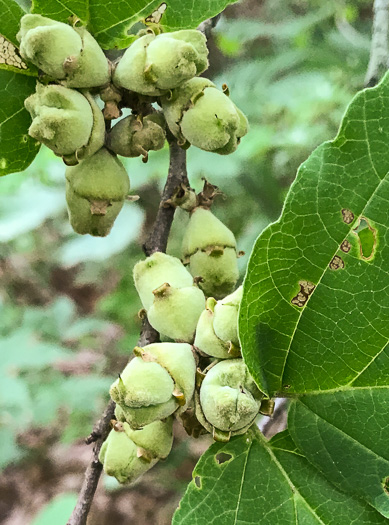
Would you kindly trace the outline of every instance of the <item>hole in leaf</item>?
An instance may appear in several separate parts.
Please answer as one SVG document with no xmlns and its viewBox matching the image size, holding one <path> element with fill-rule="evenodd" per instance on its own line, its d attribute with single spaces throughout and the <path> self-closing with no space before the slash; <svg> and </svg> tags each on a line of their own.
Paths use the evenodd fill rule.
<svg viewBox="0 0 389 525">
<path fill-rule="evenodd" d="M 217 454 L 216 454 L 215 458 L 217 463 L 220 465 L 227 462 L 231 460 L 233 456 L 232 455 L 228 453 L 221 452 Z"/>
<path fill-rule="evenodd" d="M 360 248 L 360 254 L 361 258 L 365 260 L 369 260 L 373 258 L 376 246 L 376 229 L 370 226 L 369 222 L 366 218 L 362 217 L 360 220 L 358 226 L 352 231 L 357 235 L 358 239 Z"/>
<path fill-rule="evenodd" d="M 201 485 L 201 480 L 200 476 L 195 476 L 194 481 L 195 484 L 197 488 L 201 489 L 202 483 Z"/>
</svg>

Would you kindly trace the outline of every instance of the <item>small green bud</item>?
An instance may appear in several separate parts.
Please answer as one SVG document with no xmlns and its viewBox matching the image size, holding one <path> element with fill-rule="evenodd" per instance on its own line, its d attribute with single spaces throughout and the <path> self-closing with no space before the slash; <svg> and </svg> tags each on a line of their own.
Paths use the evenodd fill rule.
<svg viewBox="0 0 389 525">
<path fill-rule="evenodd" d="M 217 337 L 226 342 L 232 342 L 235 346 L 239 346 L 238 329 L 238 311 L 243 292 L 243 288 L 241 285 L 236 291 L 216 303 L 214 310 L 213 328 Z"/>
<path fill-rule="evenodd" d="M 242 434 L 252 425 L 259 412 L 261 400 L 263 395 L 256 386 L 247 369 L 242 359 L 220 361 L 208 371 L 201 385 L 196 407 L 196 416 L 209 432 L 215 430 L 225 432 L 231 432 L 231 435 Z"/>
<path fill-rule="evenodd" d="M 109 67 L 107 59 L 95 39 L 83 28 L 74 28 L 68 25 L 37 14 L 25 14 L 21 20 L 21 28 L 17 36 L 20 42 L 20 52 L 23 58 L 31 62 L 52 78 L 63 82 L 66 86 L 76 88 L 87 88 L 100 86 L 106 84 L 109 80 Z"/>
<path fill-rule="evenodd" d="M 121 416 L 125 418 L 132 428 L 140 428 L 154 421 L 163 419 L 176 412 L 184 412 L 193 395 L 196 369 L 196 365 L 191 346 L 185 343 L 156 343 L 146 346 L 142 349 L 138 348 L 134 349 L 135 356 L 125 368 L 119 379 L 112 384 L 110 394 L 113 400 L 119 405 L 122 410 Z"/>
<path fill-rule="evenodd" d="M 129 180 L 126 170 L 119 160 L 106 149 L 102 147 L 98 152 L 73 167 L 68 167 L 66 171 L 66 195 L 70 220 L 72 227 L 77 233 L 98 236 L 106 236 L 111 229 L 116 218 L 122 207 L 129 190 Z"/>
<path fill-rule="evenodd" d="M 66 162 L 67 158 L 71 163 L 76 163 L 83 158 L 91 155 L 101 148 L 104 142 L 105 129 L 103 116 L 92 96 L 88 93 L 82 94 L 76 91 L 57 85 L 44 85 L 37 82 L 36 93 L 25 99 L 25 107 L 31 113 L 32 123 L 29 129 L 29 134 L 53 150 L 56 155 L 63 156 Z"/>
<path fill-rule="evenodd" d="M 157 463 L 159 459 L 166 458 L 171 449 L 173 440 L 172 429 L 172 417 L 163 422 L 158 421 L 146 426 L 141 430 L 132 430 L 126 422 L 122 423 L 116 422 L 107 439 L 103 444 L 98 458 L 103 465 L 104 470 L 108 475 L 113 476 L 121 483 L 129 484 L 133 482 Z"/>
<path fill-rule="evenodd" d="M 241 139 L 248 131 L 248 121 L 244 115 L 229 98 L 226 94 L 218 90 L 214 84 L 203 82 L 195 82 L 193 78 L 176 90 L 177 94 L 163 97 L 162 102 L 166 120 L 171 131 L 181 143 L 191 144 L 204 150 L 222 154 L 228 154 L 235 151 Z"/>
<path fill-rule="evenodd" d="M 134 267 L 133 274 L 135 286 L 141 300 L 143 307 L 148 311 L 154 301 L 154 296 L 153 291 L 165 283 L 167 283 L 171 286 L 177 288 L 189 287 L 193 285 L 193 279 L 191 275 L 186 269 L 178 258 L 173 257 L 161 252 L 155 252 L 145 260 L 139 261 Z"/>
<path fill-rule="evenodd" d="M 164 120 L 161 114 L 156 113 L 148 115 L 141 120 L 132 115 L 121 120 L 113 127 L 108 136 L 107 147 L 116 154 L 128 157 L 136 157 L 140 155 L 146 158 L 149 150 L 158 150 L 164 147 L 166 136 L 164 129 Z"/>
<path fill-rule="evenodd" d="M 203 292 L 195 286 L 180 288 L 172 287 L 166 283 L 154 291 L 154 301 L 148 312 L 148 319 L 151 325 L 159 332 L 175 340 L 192 343 L 198 319 L 205 306 L 205 298 Z"/>
<path fill-rule="evenodd" d="M 211 303 L 216 301 L 212 298 L 207 299 L 207 307 L 201 314 L 197 325 L 194 346 L 202 352 L 210 356 L 222 359 L 236 358 L 239 349 L 230 344 L 222 340 L 216 335 L 213 327 L 214 317 L 213 304 Z"/>
<path fill-rule="evenodd" d="M 177 32 L 160 34 L 156 36 L 149 33 L 136 40 L 126 51 L 117 65 L 113 79 L 114 83 L 119 86 L 144 95 L 159 96 L 176 87 L 193 77 L 200 74 L 208 67 L 206 39 L 203 34 L 195 30 L 183 30 Z"/>
</svg>

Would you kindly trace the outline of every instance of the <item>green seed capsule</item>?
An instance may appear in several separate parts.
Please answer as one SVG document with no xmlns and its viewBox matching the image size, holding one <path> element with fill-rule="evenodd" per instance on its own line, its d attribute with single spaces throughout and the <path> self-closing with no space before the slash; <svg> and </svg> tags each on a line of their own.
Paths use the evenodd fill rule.
<svg viewBox="0 0 389 525">
<path fill-rule="evenodd" d="M 193 285 L 193 279 L 191 275 L 186 269 L 178 258 L 173 257 L 161 252 L 155 252 L 145 260 L 138 262 L 134 267 L 133 273 L 135 286 L 141 300 L 143 307 L 148 311 L 153 303 L 154 299 L 153 291 L 165 283 L 167 283 L 171 286 L 177 288 L 189 287 Z"/>
<path fill-rule="evenodd" d="M 189 222 L 185 232 L 182 244 L 182 255 L 185 260 L 199 250 L 205 250 L 210 246 L 230 247 L 236 249 L 236 240 L 232 232 L 208 209 L 197 207 L 191 214 Z"/>
<path fill-rule="evenodd" d="M 161 149 L 164 145 L 166 137 L 164 129 L 164 120 L 161 114 L 156 113 L 145 116 L 141 122 L 137 117 L 132 115 L 121 120 L 113 127 L 108 136 L 107 147 L 112 151 L 119 155 L 127 157 L 136 157 L 140 155 L 147 158 L 148 151 Z"/>
<path fill-rule="evenodd" d="M 210 431 L 216 430 L 233 434 L 243 434 L 255 420 L 259 412 L 261 400 L 263 396 L 256 386 L 241 358 L 219 362 L 208 371 L 201 385 L 196 407 L 196 414 L 200 422 Z"/>
<path fill-rule="evenodd" d="M 214 84 L 204 79 L 191 79 L 170 95 L 162 98 L 162 104 L 166 120 L 171 131 L 182 144 L 191 144 L 204 150 L 222 154 L 228 154 L 235 151 L 241 139 L 248 131 L 248 121 L 244 115 L 229 98 L 226 94 L 218 90 Z"/>
<path fill-rule="evenodd" d="M 201 277 L 199 285 L 206 295 L 220 299 L 232 291 L 239 277 L 239 273 L 237 264 L 236 241 L 233 234 L 220 220 L 216 218 L 210 210 L 199 207 L 193 211 L 183 239 L 182 250 L 184 262 L 189 262 L 190 273 L 195 277 Z"/>
<path fill-rule="evenodd" d="M 205 305 L 205 298 L 203 292 L 195 286 L 180 288 L 175 288 L 165 284 L 154 291 L 154 301 L 148 312 L 148 319 L 151 325 L 159 332 L 175 340 L 192 343 L 194 338 L 197 322 Z"/>
<path fill-rule="evenodd" d="M 213 308 L 216 301 L 212 298 L 207 299 L 207 307 L 201 314 L 197 324 L 196 333 L 194 344 L 195 347 L 202 352 L 212 357 L 223 359 L 236 358 L 239 354 L 239 348 L 236 347 L 220 339 L 215 333 L 213 326 L 214 318 L 215 318 Z"/>
<path fill-rule="evenodd" d="M 232 342 L 234 345 L 239 346 L 238 330 L 238 311 L 243 292 L 243 288 L 241 285 L 236 291 L 217 302 L 214 309 L 213 328 L 217 337 L 226 342 Z"/>
<path fill-rule="evenodd" d="M 74 28 L 68 25 L 37 14 L 25 14 L 21 20 L 21 28 L 17 36 L 20 42 L 20 52 L 23 58 L 31 62 L 52 78 L 63 82 L 66 86 L 76 88 L 87 88 L 96 87 L 106 84 L 109 80 L 109 68 L 107 59 L 95 39 L 83 28 Z"/>
<path fill-rule="evenodd" d="M 173 440 L 172 429 L 172 417 L 163 422 L 158 421 L 146 426 L 141 430 L 132 430 L 126 422 L 122 423 L 116 422 L 107 439 L 103 444 L 100 452 L 99 459 L 108 475 L 113 476 L 121 483 L 130 484 L 140 476 L 151 468 L 161 459 L 167 457 L 171 449 Z"/>
<path fill-rule="evenodd" d="M 133 350 L 137 356 L 131 360 L 118 379 L 112 384 L 110 391 L 111 398 L 122 408 L 122 415 L 132 428 L 140 428 L 154 421 L 163 419 L 176 412 L 184 412 L 193 395 L 194 387 L 196 366 L 191 346 L 184 343 L 157 343 Z"/>
<path fill-rule="evenodd" d="M 72 227 L 77 233 L 98 236 L 106 236 L 111 229 L 116 218 L 122 207 L 129 190 L 129 180 L 126 170 L 117 158 L 103 147 L 99 151 L 76 166 L 66 168 L 66 195 L 70 220 Z"/>
<path fill-rule="evenodd" d="M 187 80 L 202 73 L 208 66 L 207 56 L 208 52 L 204 35 L 196 30 L 184 30 L 176 32 L 156 35 L 149 33 L 136 40 L 127 50 L 119 62 L 115 71 L 113 79 L 116 85 L 144 95 L 159 96 L 178 86 Z"/>
<path fill-rule="evenodd" d="M 25 107 L 31 113 L 32 123 L 29 129 L 29 134 L 53 150 L 57 156 L 82 157 L 93 153 L 103 145 L 105 129 L 104 120 L 93 99 L 89 94 L 84 95 L 76 91 L 57 85 L 44 85 L 37 82 L 36 93 L 25 99 Z"/>
</svg>

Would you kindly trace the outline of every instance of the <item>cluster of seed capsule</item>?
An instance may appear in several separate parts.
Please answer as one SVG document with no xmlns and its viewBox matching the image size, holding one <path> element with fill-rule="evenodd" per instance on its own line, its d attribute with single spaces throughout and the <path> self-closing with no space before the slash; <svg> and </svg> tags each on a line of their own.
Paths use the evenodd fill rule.
<svg viewBox="0 0 389 525">
<path fill-rule="evenodd" d="M 101 451 L 100 458 L 106 472 L 124 483 L 130 483 L 169 453 L 173 438 L 172 417 L 180 418 L 187 432 L 195 437 L 208 431 L 217 441 L 228 441 L 231 436 L 245 433 L 263 410 L 263 396 L 250 375 L 240 355 L 240 345 L 238 335 L 238 310 L 242 295 L 242 287 L 236 288 L 238 276 L 236 241 L 234 235 L 208 208 L 200 203 L 191 209 L 189 222 L 183 239 L 182 260 L 158 251 L 136 264 L 133 273 L 135 286 L 150 324 L 159 332 L 162 342 L 134 348 L 134 355 L 110 389 L 110 394 L 116 405 L 113 427 Z M 163 447 L 161 453 L 155 450 L 155 440 Z M 142 437 L 142 443 L 135 440 L 137 436 Z M 151 440 L 149 448 L 147 435 Z M 124 448 L 122 442 L 128 443 Z"/>
<path fill-rule="evenodd" d="M 117 155 L 128 157 L 142 156 L 146 162 L 149 150 L 158 150 L 164 146 L 167 132 L 171 133 L 184 149 L 192 145 L 224 155 L 235 151 L 241 138 L 247 131 L 247 119 L 223 91 L 218 90 L 211 81 L 197 77 L 208 68 L 208 53 L 205 36 L 197 30 L 185 30 L 158 34 L 149 28 L 141 31 L 133 43 L 115 63 L 108 61 L 102 49 L 86 28 L 67 24 L 36 14 L 28 14 L 22 17 L 19 35 L 21 58 L 39 68 L 40 74 L 35 93 L 26 99 L 25 106 L 33 118 L 28 134 L 53 150 L 66 163 L 66 195 L 71 225 L 77 233 L 104 236 L 108 234 L 128 195 L 130 183 L 126 170 Z M 131 107 L 132 114 L 120 120 L 107 131 L 106 123 L 121 116 L 122 107 Z M 106 104 L 102 112 L 97 102 L 97 96 Z"/>
</svg>

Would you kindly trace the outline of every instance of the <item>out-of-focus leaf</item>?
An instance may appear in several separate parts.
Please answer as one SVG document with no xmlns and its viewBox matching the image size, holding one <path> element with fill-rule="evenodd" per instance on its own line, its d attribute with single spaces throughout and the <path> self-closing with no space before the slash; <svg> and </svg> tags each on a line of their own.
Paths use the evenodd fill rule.
<svg viewBox="0 0 389 525">
<path fill-rule="evenodd" d="M 30 525 L 66 525 L 68 519 L 77 501 L 77 494 L 68 492 L 70 493 L 63 493 L 52 500 L 42 509 L 34 519 Z"/>
<path fill-rule="evenodd" d="M 132 203 L 124 206 L 117 219 L 110 233 L 107 237 L 99 238 L 88 235 L 79 236 L 65 243 L 61 249 L 59 255 L 61 262 L 64 266 L 72 266 L 85 261 L 103 261 L 122 251 L 132 242 L 138 237 L 143 219 L 143 212 L 137 205 Z"/>
<path fill-rule="evenodd" d="M 71 359 L 73 354 L 68 350 L 58 345 L 46 343 L 38 340 L 34 334 L 25 329 L 21 329 L 6 337 L 0 338 L 0 345 L 1 349 L 0 356 L 0 369 L 6 370 L 32 369 L 41 368 L 47 366 L 60 359 Z"/>
</svg>

